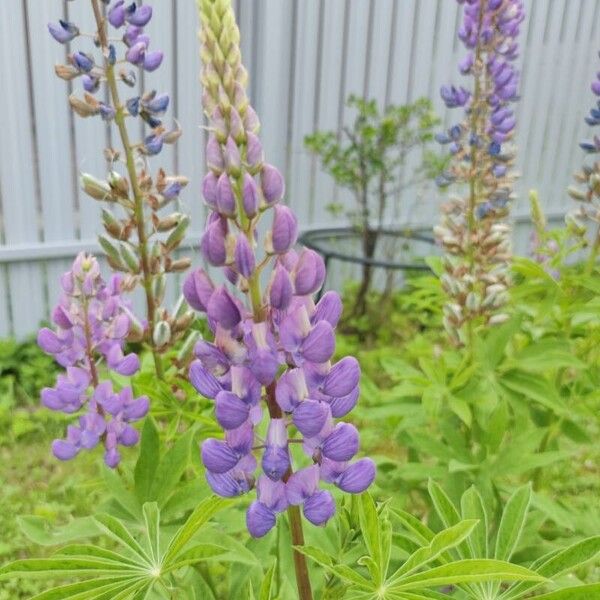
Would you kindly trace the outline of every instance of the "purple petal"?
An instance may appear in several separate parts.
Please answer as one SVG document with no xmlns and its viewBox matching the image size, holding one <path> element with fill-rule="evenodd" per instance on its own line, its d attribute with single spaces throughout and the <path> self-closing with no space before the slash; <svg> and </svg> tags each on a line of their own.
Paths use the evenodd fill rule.
<svg viewBox="0 0 600 600">
<path fill-rule="evenodd" d="M 60 460 L 65 461 L 69 460 L 73 458 L 78 454 L 79 450 L 75 445 L 67 441 L 58 439 L 53 441 L 52 446 L 52 451 L 55 457 Z"/>
<path fill-rule="evenodd" d="M 301 346 L 300 350 L 304 358 L 312 362 L 323 363 L 329 360 L 333 354 L 335 349 L 335 336 L 332 326 L 326 321 L 319 321 L 304 340 Z"/>
<path fill-rule="evenodd" d="M 207 307 L 207 313 L 210 318 L 213 319 L 226 329 L 233 329 L 241 320 L 240 310 L 230 294 L 223 285 L 215 290 L 211 297 Z"/>
<path fill-rule="evenodd" d="M 38 333 L 37 342 L 41 349 L 45 352 L 49 354 L 54 354 L 58 353 L 62 350 L 63 346 L 62 342 L 60 341 L 55 332 L 47 328 L 42 328 Z"/>
<path fill-rule="evenodd" d="M 328 291 L 320 299 L 316 306 L 314 315 L 312 317 L 312 322 L 315 323 L 321 320 L 329 322 L 332 327 L 336 327 L 342 313 L 343 307 L 341 299 L 338 293 L 334 291 Z"/>
<path fill-rule="evenodd" d="M 324 382 L 322 389 L 325 394 L 336 398 L 345 396 L 351 393 L 358 385 L 360 378 L 360 366 L 358 362 L 354 357 L 349 356 L 342 359 L 333 365 Z"/>
<path fill-rule="evenodd" d="M 322 445 L 322 453 L 328 458 L 335 461 L 341 462 L 349 460 L 358 452 L 359 446 L 359 437 L 357 429 L 353 425 L 348 423 L 340 422 L 335 427 L 333 431 L 324 441 Z"/>
<path fill-rule="evenodd" d="M 243 401 L 234 394 L 227 391 L 221 391 L 216 395 L 215 412 L 217 420 L 222 427 L 227 430 L 236 428 L 242 425 L 248 418 L 250 406 Z"/>
<path fill-rule="evenodd" d="M 259 501 L 254 501 L 247 510 L 246 517 L 246 522 L 248 530 L 252 537 L 259 538 L 267 534 L 276 524 L 276 517 L 274 512 Z"/>
<path fill-rule="evenodd" d="M 226 442 L 212 438 L 208 438 L 202 443 L 201 452 L 202 461 L 206 469 L 215 473 L 224 473 L 235 467 L 239 460 L 237 453 L 232 450 Z"/>
<path fill-rule="evenodd" d="M 325 403 L 307 399 L 301 402 L 294 411 L 292 419 L 294 424 L 300 432 L 307 437 L 312 437 L 317 435 L 322 429 L 330 414 L 329 406 Z"/>
<path fill-rule="evenodd" d="M 291 475 L 286 484 L 286 492 L 288 503 L 292 505 L 300 505 L 309 497 L 315 493 L 318 487 L 319 479 L 319 469 L 318 465 L 312 465 L 296 472 Z"/>
<path fill-rule="evenodd" d="M 363 458 L 349 466 L 342 474 L 339 478 L 336 484 L 339 488 L 346 492 L 356 494 L 361 493 L 369 487 L 375 479 L 376 469 L 374 462 L 368 458 Z"/>
<path fill-rule="evenodd" d="M 204 368 L 200 360 L 195 360 L 190 364 L 189 375 L 190 381 L 199 393 L 208 398 L 215 398 L 218 393 L 223 389 L 218 380 Z"/>
<path fill-rule="evenodd" d="M 304 516 L 312 523 L 317 526 L 324 525 L 335 514 L 336 508 L 335 502 L 331 494 L 327 491 L 318 491 L 307 499 L 304 503 L 303 510 Z"/>
</svg>

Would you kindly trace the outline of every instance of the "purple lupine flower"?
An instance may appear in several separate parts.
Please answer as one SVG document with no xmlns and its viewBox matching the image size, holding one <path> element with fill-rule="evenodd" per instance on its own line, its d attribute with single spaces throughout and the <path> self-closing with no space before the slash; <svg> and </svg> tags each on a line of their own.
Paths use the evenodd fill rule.
<svg viewBox="0 0 600 600">
<path fill-rule="evenodd" d="M 79 35 L 79 28 L 72 23 L 60 19 L 58 24 L 52 23 L 48 23 L 48 29 L 53 38 L 60 43 L 64 44 L 69 42 Z"/>
<path fill-rule="evenodd" d="M 504 290 L 510 285 L 509 261 L 511 256 L 508 226 L 498 221 L 507 217 L 515 176 L 512 170 L 515 154 L 512 144 L 516 122 L 512 105 L 518 98 L 518 73 L 514 64 L 517 57 L 519 28 L 524 18 L 523 0 L 457 0 L 463 7 L 463 21 L 457 35 L 467 48 L 467 54 L 459 64 L 459 71 L 474 80 L 471 89 L 450 85 L 441 86 L 441 96 L 448 108 L 464 107 L 463 120 L 435 136 L 438 142 L 447 146 L 451 159 L 449 166 L 435 181 L 441 187 L 447 187 L 457 181 L 472 190 L 467 198 L 454 198 L 444 208 L 442 224 L 435 228 L 435 233 L 449 258 L 445 261 L 442 285 L 449 298 L 444 310 L 444 325 L 453 342 L 459 345 L 466 343 L 465 323 L 492 324 L 507 319 L 501 311 L 508 294 L 488 294 L 489 277 L 500 283 Z"/>
<path fill-rule="evenodd" d="M 223 268 L 224 284 L 216 286 L 201 268 L 186 277 L 182 292 L 192 307 L 204 313 L 215 340 L 198 342 L 189 372 L 190 381 L 201 394 L 214 400 L 216 420 L 224 430 L 224 439 L 211 438 L 202 443 L 201 456 L 211 488 L 221 496 L 230 497 L 249 492 L 257 481 L 257 497 L 247 511 L 247 528 L 254 537 L 262 537 L 275 526 L 278 514 L 290 505 L 302 505 L 305 518 L 315 525 L 323 525 L 335 514 L 335 503 L 330 492 L 319 488 L 320 481 L 351 493 L 360 493 L 372 483 L 375 473 L 374 463 L 362 459 L 351 463 L 359 448 L 358 431 L 353 425 L 334 420 L 349 413 L 359 399 L 360 366 L 351 356 L 331 363 L 335 348 L 335 328 L 343 311 L 339 294 L 329 290 L 316 305 L 313 296 L 325 282 L 325 267 L 322 257 L 308 248 L 295 252 L 299 223 L 290 208 L 281 204 L 285 191 L 284 178 L 275 166 L 266 162 L 258 134 L 258 117 L 246 99 L 245 72 L 235 51 L 227 47 L 233 79 L 217 66 L 223 51 L 220 40 L 238 40 L 237 31 L 224 31 L 235 26 L 232 14 L 221 14 L 205 2 L 200 6 L 203 17 L 204 104 L 209 123 L 206 157 L 208 172 L 203 181 L 202 194 L 210 212 L 199 247 L 210 266 Z M 297 442 L 311 466 L 294 473 L 290 445 Z M 271 208 L 273 216 L 268 230 L 260 240 L 258 221 Z M 206 32 L 218 23 L 220 28 L 217 37 Z M 321 474 L 322 466 L 331 463 L 326 477 Z M 267 411 L 261 409 L 265 398 Z"/>
<path fill-rule="evenodd" d="M 144 396 L 134 399 L 131 387 L 124 387 L 119 392 L 113 391 L 111 381 L 100 381 L 98 370 L 99 359 L 103 359 L 108 369 L 123 375 L 131 375 L 139 370 L 140 364 L 137 355 L 124 353 L 125 341 L 134 324 L 134 319 L 130 305 L 121 295 L 121 279 L 116 274 L 107 285 L 102 279 L 96 258 L 81 253 L 75 260 L 71 269 L 61 277 L 63 295 L 52 313 L 55 329 L 43 328 L 38 332 L 38 345 L 66 369 L 66 374 L 59 374 L 54 388 L 43 388 L 41 395 L 42 403 L 49 409 L 70 414 L 87 411 L 80 416 L 78 425 L 69 425 L 66 439 L 55 441 L 52 446 L 54 455 L 61 460 L 70 460 L 83 449 L 90 449 L 103 442 L 105 449 L 105 463 L 114 468 L 120 460 L 118 445 L 131 446 L 137 442 L 138 434 L 129 424 L 143 418 L 149 410 L 149 400 Z"/>
</svg>

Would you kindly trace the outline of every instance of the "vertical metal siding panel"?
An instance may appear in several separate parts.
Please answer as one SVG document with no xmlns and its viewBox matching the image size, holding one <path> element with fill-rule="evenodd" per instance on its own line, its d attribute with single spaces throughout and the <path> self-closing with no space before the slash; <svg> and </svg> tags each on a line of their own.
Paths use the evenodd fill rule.
<svg viewBox="0 0 600 600">
<path fill-rule="evenodd" d="M 539 125 L 543 132 L 542 136 L 542 143 L 539 153 L 537 164 L 528 175 L 531 181 L 536 181 L 547 197 L 545 206 L 547 211 L 553 211 L 564 197 L 560 190 L 554 189 L 552 185 L 553 171 L 553 158 L 557 151 L 557 142 L 560 138 L 560 132 L 561 116 L 566 114 L 569 109 L 566 103 L 570 86 L 570 82 L 573 78 L 575 66 L 572 61 L 576 50 L 576 36 L 579 14 L 582 7 L 580 1 L 572 5 L 570 9 L 565 11 L 558 37 L 553 39 L 552 43 L 558 48 L 551 77 L 551 88 L 549 92 L 550 101 L 545 113 L 539 120 Z"/>
<path fill-rule="evenodd" d="M 99 178 L 105 177 L 107 172 L 107 166 L 103 156 L 103 150 L 106 146 L 106 128 L 100 118 L 82 118 L 74 114 L 75 141 L 77 149 L 77 165 L 74 165 L 78 172 L 87 172 Z M 101 211 L 101 204 L 88 196 L 79 188 L 79 214 L 81 239 L 91 243 L 102 230 L 100 219 Z M 89 3 L 68 2 L 69 20 L 77 24 L 85 31 L 90 31 L 95 29 L 94 17 L 90 10 Z M 72 51 L 79 50 L 96 55 L 98 51 L 91 40 L 87 38 L 76 38 L 72 45 Z M 76 79 L 73 83 L 73 94 L 82 98 L 83 90 L 81 82 Z M 125 97 L 134 96 L 137 92 L 121 85 L 120 90 Z M 134 141 L 138 141 L 138 128 L 130 126 L 131 134 Z M 122 150 L 121 145 L 113 135 L 115 149 Z M 120 169 L 123 174 L 125 169 Z M 67 92 L 65 88 L 65 97 Z"/>
<path fill-rule="evenodd" d="M 314 76 L 317 59 L 317 43 L 319 0 L 306 0 L 298 4 L 298 43 L 296 49 L 296 60 L 295 64 L 296 82 L 295 86 L 296 94 L 293 119 L 291 145 L 292 164 L 290 177 L 287 183 L 289 202 L 297 213 L 300 226 L 304 228 L 311 224 L 309 211 L 310 193 L 311 156 L 304 149 L 303 140 L 305 136 L 313 131 L 314 118 L 313 107 L 316 81 Z M 269 115 L 262 115 L 263 120 Z"/>
<path fill-rule="evenodd" d="M 589 44 L 595 23 L 596 12 L 600 4 L 600 0 L 582 0 L 579 18 L 579 28 L 575 33 L 575 38 L 572 43 L 573 47 L 568 54 L 570 70 L 562 92 L 562 106 L 559 112 L 560 120 L 560 128 L 554 139 L 549 141 L 552 145 L 548 165 L 550 181 L 548 185 L 553 189 L 552 207 L 553 211 L 568 212 L 575 208 L 575 204 L 568 196 L 565 188 L 570 184 L 571 174 L 583 160 L 583 152 L 578 152 L 578 134 L 588 128 L 583 119 L 586 109 L 585 100 L 586 94 L 589 99 L 589 106 L 592 107 L 593 97 L 589 85 L 593 79 L 598 63 L 594 61 L 595 51 Z"/>
<path fill-rule="evenodd" d="M 190 182 L 181 195 L 181 206 L 183 211 L 191 216 L 190 232 L 199 232 L 203 229 L 206 211 L 201 192 L 201 183 L 206 170 L 204 159 L 205 134 L 201 100 L 201 88 L 199 80 L 201 66 L 199 54 L 198 31 L 200 25 L 195 4 L 191 2 L 178 2 L 177 15 L 177 46 L 178 60 L 177 89 L 178 117 L 185 131 L 179 141 L 179 169 L 181 174 L 189 178 Z M 183 248 L 196 264 L 200 260 L 197 245 Z"/>
<path fill-rule="evenodd" d="M 36 205 L 35 166 L 34 142 L 29 100 L 25 27 L 21 5 L 2 3 L 2 13 L 0 17 L 0 70 L 4 81 L 11 81 L 10 89 L 0 95 L 0 112 L 3 116 L 3 139 L 0 171 L 1 191 L 5 224 L 5 242 L 9 245 L 39 242 L 38 232 L 39 216 Z M 44 314 L 45 305 L 42 267 L 38 264 L 19 263 L 8 266 L 8 275 L 13 321 L 13 331 L 18 337 L 33 332 Z"/>
<path fill-rule="evenodd" d="M 165 126 L 168 130 L 175 126 L 175 120 L 180 118 L 174 112 L 176 91 L 174 87 L 175 76 L 174 67 L 174 58 L 173 21 L 175 15 L 172 9 L 172 3 L 167 0 L 163 0 L 159 2 L 153 2 L 153 18 L 145 29 L 151 40 L 151 49 L 158 49 L 164 52 L 164 58 L 160 68 L 153 72 L 145 73 L 144 80 L 144 92 L 155 90 L 158 94 L 167 93 L 170 97 L 170 103 L 167 111 L 162 119 Z M 147 160 L 151 175 L 155 176 L 159 168 L 163 168 L 168 175 L 174 173 L 176 164 L 176 152 L 175 145 L 165 145 L 159 155 Z M 173 274 L 167 276 L 167 284 L 164 303 L 168 308 L 172 307 L 180 295 L 179 286 L 179 277 Z M 172 204 L 160 214 L 166 215 L 176 209 L 176 202 Z M 183 144 L 186 131 L 175 144 L 177 145 Z M 186 27 L 193 28 L 192 21 Z M 185 189 L 182 194 L 186 193 Z"/>
<path fill-rule="evenodd" d="M 251 41 L 258 46 L 260 70 L 255 72 L 254 77 L 257 88 L 258 104 L 257 109 L 262 122 L 261 130 L 266 160 L 285 173 L 288 98 L 289 86 L 290 42 L 292 36 L 291 7 L 290 3 L 273 0 L 265 0 L 261 13 L 259 34 L 258 38 Z"/>
<path fill-rule="evenodd" d="M 345 0 L 329 0 L 324 3 L 322 28 L 324 32 L 321 49 L 321 76 L 318 83 L 320 90 L 319 96 L 318 119 L 316 123 L 316 129 L 328 131 L 337 129 L 339 119 L 340 101 L 339 97 L 342 81 L 342 71 L 345 58 L 343 54 L 344 18 Z M 332 177 L 325 173 L 319 160 L 315 166 L 314 203 L 313 223 L 321 225 L 331 225 L 335 219 L 327 209 L 327 205 L 334 201 L 336 184 Z"/>
<path fill-rule="evenodd" d="M 564 14 L 565 0 L 558 0 L 547 5 L 548 15 L 544 15 L 544 29 L 536 34 L 541 37 L 542 46 L 538 49 L 540 61 L 536 70 L 538 77 L 534 88 L 529 90 L 527 96 L 523 92 L 523 99 L 531 106 L 530 117 L 521 121 L 529 131 L 527 146 L 523 148 L 521 155 L 523 179 L 522 186 L 530 187 L 537 186 L 542 182 L 536 180 L 537 164 L 540 159 L 544 134 L 544 120 L 550 108 L 550 102 L 553 92 L 553 81 L 560 47 L 559 40 L 561 25 Z M 545 198 L 550 194 L 552 190 L 540 189 L 540 197 Z"/>
<path fill-rule="evenodd" d="M 56 5 L 27 0 L 32 61 L 33 102 L 35 108 L 40 176 L 42 183 L 41 192 L 44 242 L 69 242 L 75 239 L 77 230 L 74 209 L 75 202 L 73 185 L 74 168 L 70 160 L 70 111 L 67 100 L 67 84 L 55 76 L 51 59 L 56 63 L 65 63 L 66 48 L 55 41 L 47 32 L 46 23 L 55 22 L 62 16 L 62 10 Z M 69 260 L 48 260 L 45 266 L 47 278 L 49 305 L 54 306 L 59 295 L 59 276 L 69 268 Z"/>
</svg>

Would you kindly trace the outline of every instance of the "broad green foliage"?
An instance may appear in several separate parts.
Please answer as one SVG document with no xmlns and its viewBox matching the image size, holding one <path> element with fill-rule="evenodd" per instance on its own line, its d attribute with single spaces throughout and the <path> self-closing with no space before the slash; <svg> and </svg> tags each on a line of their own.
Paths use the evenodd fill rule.
<svg viewBox="0 0 600 600">
<path fill-rule="evenodd" d="M 408 521 L 414 527 L 424 533 L 412 552 L 404 552 L 400 560 L 394 547 L 392 525 L 389 517 L 395 513 L 386 505 L 377 508 L 371 496 L 365 492 L 358 501 L 360 530 L 365 553 L 352 565 L 341 563 L 333 556 L 316 547 L 306 546 L 299 549 L 315 562 L 341 581 L 346 591 L 344 598 L 384 599 L 409 598 L 437 598 L 436 590 L 443 586 L 460 586 L 486 582 L 529 582 L 535 584 L 544 582 L 544 577 L 524 567 L 492 558 L 459 557 L 456 561 L 448 557 L 450 550 L 463 544 L 478 524 L 477 520 L 459 520 L 436 535 L 421 524 L 415 526 L 411 516 Z"/>
<path fill-rule="evenodd" d="M 13 562 L 0 569 L 0 580 L 16 576 L 28 578 L 35 577 L 49 580 L 78 578 L 82 580 L 51 589 L 35 596 L 36 600 L 65 600 L 69 599 L 96 600 L 107 598 L 169 598 L 178 587 L 177 578 L 179 572 L 187 567 L 223 554 L 228 550 L 224 547 L 213 543 L 200 542 L 194 539 L 199 530 L 212 516 L 226 505 L 226 501 L 212 497 L 201 502 L 184 523 L 171 537 L 161 529 L 161 514 L 157 502 L 145 503 L 142 508 L 143 525 L 141 536 L 137 529 L 108 514 L 97 515 L 94 519 L 95 526 L 101 532 L 103 539 L 111 541 L 116 550 L 110 550 L 94 544 L 75 544 L 65 547 L 46 559 L 26 559 Z"/>
</svg>

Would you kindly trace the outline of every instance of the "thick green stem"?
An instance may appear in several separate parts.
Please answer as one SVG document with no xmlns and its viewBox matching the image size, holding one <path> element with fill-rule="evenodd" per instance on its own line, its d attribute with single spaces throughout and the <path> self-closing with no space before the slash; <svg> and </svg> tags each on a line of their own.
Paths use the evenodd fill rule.
<svg viewBox="0 0 600 600">
<path fill-rule="evenodd" d="M 134 199 L 134 218 L 137 230 L 142 276 L 142 282 L 145 293 L 148 323 L 148 342 L 152 350 L 156 374 L 159 379 L 164 379 L 164 370 L 160 354 L 153 344 L 152 337 L 156 320 L 156 305 L 152 289 L 152 283 L 153 275 L 151 271 L 148 249 L 148 242 L 145 228 L 144 215 L 144 195 L 140 188 L 134 155 L 125 121 L 125 109 L 120 100 L 114 67 L 105 58 L 105 73 L 112 101 L 116 112 L 114 120 L 117 126 L 126 157 L 126 166 Z M 97 0 L 91 0 L 97 27 L 99 43 L 106 57 L 109 45 L 106 29 L 106 23 Z"/>
</svg>

